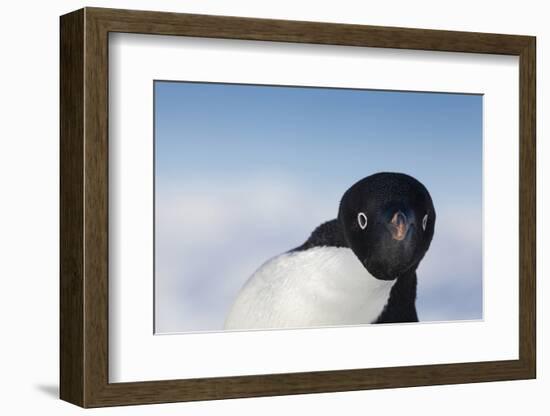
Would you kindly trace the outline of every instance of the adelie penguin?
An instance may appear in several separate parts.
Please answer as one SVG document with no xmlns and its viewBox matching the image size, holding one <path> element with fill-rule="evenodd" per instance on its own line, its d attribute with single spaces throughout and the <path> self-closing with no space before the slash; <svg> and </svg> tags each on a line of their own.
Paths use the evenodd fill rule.
<svg viewBox="0 0 550 416">
<path fill-rule="evenodd" d="M 434 232 L 436 215 L 431 197 L 427 189 L 413 177 L 399 173 L 378 173 L 360 180 L 345 192 L 340 203 L 338 217 L 317 227 L 306 242 L 294 249 L 268 260 L 246 282 L 233 304 L 225 323 L 225 329 L 255 329 L 350 325 L 376 323 L 418 322 L 416 308 L 417 268 L 429 248 Z"/>
</svg>

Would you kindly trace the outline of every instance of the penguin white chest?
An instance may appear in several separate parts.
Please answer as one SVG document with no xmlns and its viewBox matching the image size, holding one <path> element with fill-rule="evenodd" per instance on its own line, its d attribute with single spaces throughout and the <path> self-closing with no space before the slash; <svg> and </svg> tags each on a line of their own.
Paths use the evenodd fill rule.
<svg viewBox="0 0 550 416">
<path fill-rule="evenodd" d="M 376 320 L 386 305 L 395 280 L 385 281 L 377 279 L 370 275 L 350 249 L 341 247 L 316 247 L 308 250 L 286 253 L 269 260 L 252 275 L 241 290 L 229 313 L 225 325 L 225 329 L 247 329 L 280 328 L 368 324 Z"/>
</svg>

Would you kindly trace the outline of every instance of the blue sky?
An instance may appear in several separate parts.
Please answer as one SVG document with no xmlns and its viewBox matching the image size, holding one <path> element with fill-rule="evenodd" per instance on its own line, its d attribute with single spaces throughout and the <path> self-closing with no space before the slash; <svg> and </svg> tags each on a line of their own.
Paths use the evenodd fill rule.
<svg viewBox="0 0 550 416">
<path fill-rule="evenodd" d="M 482 200 L 482 96 L 454 94 L 176 82 L 156 81 L 155 85 L 156 317 L 156 332 L 178 332 L 220 329 L 231 302 L 243 283 L 265 260 L 302 243 L 319 223 L 336 217 L 340 196 L 357 180 L 379 171 L 395 171 L 407 173 L 422 181 L 432 195 L 438 216 L 433 244 L 419 269 L 418 313 L 422 320 L 480 319 L 482 307 L 482 263 L 481 240 Z"/>
</svg>

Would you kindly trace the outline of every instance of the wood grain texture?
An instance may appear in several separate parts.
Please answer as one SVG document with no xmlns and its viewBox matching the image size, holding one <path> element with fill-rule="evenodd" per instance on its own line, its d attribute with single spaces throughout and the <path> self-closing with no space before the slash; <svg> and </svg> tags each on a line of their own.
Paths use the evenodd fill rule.
<svg viewBox="0 0 550 416">
<path fill-rule="evenodd" d="M 86 11 L 102 24 L 105 30 L 117 32 L 236 39 L 322 44 L 428 50 L 518 55 L 529 42 L 529 37 L 481 33 L 401 28 L 359 25 L 234 17 L 143 11 L 134 11 L 94 8 L 87 8 Z"/>
<path fill-rule="evenodd" d="M 520 122 L 520 141 L 519 145 L 520 161 L 520 205 L 519 210 L 520 226 L 519 291 L 520 317 L 519 321 L 520 349 L 520 359 L 528 370 L 532 378 L 536 378 L 536 41 L 533 37 L 528 45 L 523 49 L 520 55 L 520 102 L 519 106 Z"/>
<path fill-rule="evenodd" d="M 100 27 L 100 22 L 85 11 L 85 49 L 84 54 L 86 65 L 84 69 L 85 89 L 84 97 L 85 101 L 84 154 L 85 161 L 84 184 L 85 188 L 84 205 L 85 216 L 84 227 L 85 239 L 84 284 L 86 297 L 84 306 L 85 316 L 85 357 L 86 371 L 84 379 L 85 383 L 85 407 L 96 401 L 108 379 L 108 33 Z"/>
<path fill-rule="evenodd" d="M 311 393 L 534 378 L 536 373 L 535 280 L 535 37 L 351 25 L 106 9 L 86 8 L 61 17 L 61 398 L 81 406 L 89 407 Z M 117 32 L 357 46 L 516 55 L 520 57 L 520 266 L 519 274 L 520 296 L 519 360 L 350 370 L 126 383 L 108 383 L 108 75 L 108 32 Z"/>
<path fill-rule="evenodd" d="M 60 398 L 83 406 L 83 379 L 85 372 L 83 356 L 84 344 L 84 321 L 83 306 L 84 302 L 83 273 L 84 238 L 83 219 L 83 200 L 84 192 L 83 181 L 84 159 L 83 154 L 84 122 L 83 105 L 84 81 L 83 77 L 84 59 L 84 11 L 78 11 L 61 19 L 60 26 L 60 185 Z"/>
</svg>

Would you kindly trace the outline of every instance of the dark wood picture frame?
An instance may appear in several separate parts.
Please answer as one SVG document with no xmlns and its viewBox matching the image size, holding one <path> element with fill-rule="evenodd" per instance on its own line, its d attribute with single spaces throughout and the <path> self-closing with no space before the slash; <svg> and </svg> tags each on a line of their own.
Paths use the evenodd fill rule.
<svg viewBox="0 0 550 416">
<path fill-rule="evenodd" d="M 535 64 L 536 43 L 534 37 L 523 36 L 383 27 L 140 11 L 86 8 L 62 16 L 60 20 L 60 136 L 60 207 L 60 398 L 83 407 L 91 407 L 325 392 L 536 378 L 535 275 L 536 225 Z M 519 308 L 519 359 L 515 360 L 312 372 L 123 383 L 108 383 L 108 36 L 109 32 L 116 32 L 356 46 L 509 55 L 519 56 L 520 75 L 519 110 L 520 197 Z"/>
</svg>

